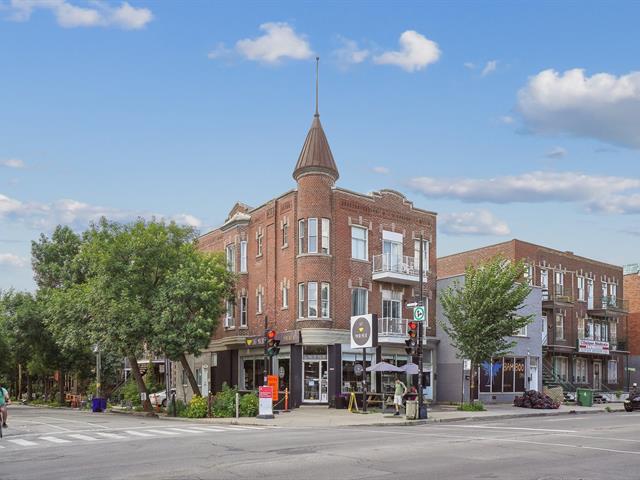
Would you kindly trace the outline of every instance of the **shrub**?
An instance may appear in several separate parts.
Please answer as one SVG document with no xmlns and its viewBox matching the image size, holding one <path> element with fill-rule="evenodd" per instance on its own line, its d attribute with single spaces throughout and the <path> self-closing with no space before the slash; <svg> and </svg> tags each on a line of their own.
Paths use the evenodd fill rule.
<svg viewBox="0 0 640 480">
<path fill-rule="evenodd" d="M 484 411 L 485 409 L 484 405 L 481 401 L 477 401 L 473 403 L 463 403 L 458 406 L 458 410 L 461 411 Z"/>
<path fill-rule="evenodd" d="M 237 390 L 233 388 L 231 388 L 225 383 L 223 386 L 222 391 L 215 395 L 212 408 L 214 417 L 235 417 L 235 397 Z"/>
<path fill-rule="evenodd" d="M 205 418 L 207 415 L 208 406 L 205 398 L 195 395 L 191 400 L 191 401 L 184 412 L 184 416 L 191 418 Z"/>
<path fill-rule="evenodd" d="M 259 402 L 258 397 L 255 393 L 244 394 L 240 399 L 239 406 L 239 412 L 240 416 L 247 417 L 253 417 L 257 416 L 259 408 L 258 406 Z"/>
</svg>

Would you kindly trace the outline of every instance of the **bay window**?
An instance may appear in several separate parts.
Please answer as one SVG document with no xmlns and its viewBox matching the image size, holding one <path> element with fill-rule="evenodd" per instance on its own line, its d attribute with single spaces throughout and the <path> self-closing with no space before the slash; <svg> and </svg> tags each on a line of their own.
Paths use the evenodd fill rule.
<svg viewBox="0 0 640 480">
<path fill-rule="evenodd" d="M 328 283 L 321 283 L 321 318 L 330 318 L 330 287 Z"/>
<path fill-rule="evenodd" d="M 321 250 L 323 254 L 330 254 L 330 220 L 326 218 L 322 218 L 321 231 L 322 238 L 321 243 Z"/>
<path fill-rule="evenodd" d="M 305 316 L 304 302 L 305 300 L 305 287 L 304 283 L 299 283 L 298 286 L 298 318 L 304 318 Z"/>
<path fill-rule="evenodd" d="M 308 221 L 307 231 L 308 239 L 308 246 L 307 253 L 318 253 L 318 222 L 317 218 L 309 218 Z"/>
<path fill-rule="evenodd" d="M 317 282 L 308 282 L 307 288 L 308 290 L 308 297 L 307 301 L 308 313 L 308 318 L 318 318 L 318 293 L 317 289 L 318 287 Z"/>
</svg>

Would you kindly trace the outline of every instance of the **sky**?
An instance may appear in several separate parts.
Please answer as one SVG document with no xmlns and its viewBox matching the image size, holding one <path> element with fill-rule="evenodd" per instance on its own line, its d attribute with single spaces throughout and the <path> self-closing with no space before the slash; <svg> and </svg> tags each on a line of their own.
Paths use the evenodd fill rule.
<svg viewBox="0 0 640 480">
<path fill-rule="evenodd" d="M 314 112 L 315 56 L 320 56 L 319 113 L 341 175 L 337 185 L 364 193 L 388 187 L 403 192 L 418 207 L 438 212 L 438 256 L 517 238 L 620 265 L 640 262 L 640 71 L 639 2 L 267 2 L 0 0 L 0 288 L 35 289 L 30 268 L 30 242 L 63 223 L 81 231 L 102 215 L 121 221 L 154 216 L 195 226 L 203 233 L 221 224 L 236 200 L 256 206 L 296 186 L 291 176 Z"/>
</svg>

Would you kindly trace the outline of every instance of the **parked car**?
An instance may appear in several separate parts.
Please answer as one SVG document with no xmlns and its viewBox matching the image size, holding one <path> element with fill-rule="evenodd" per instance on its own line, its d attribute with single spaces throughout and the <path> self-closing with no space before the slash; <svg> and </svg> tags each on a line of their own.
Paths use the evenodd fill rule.
<svg viewBox="0 0 640 480">
<path fill-rule="evenodd" d="M 166 392 L 165 390 L 154 393 L 150 394 L 149 395 L 149 399 L 151 403 L 152 406 L 162 406 L 163 408 L 167 406 L 167 397 Z"/>
</svg>

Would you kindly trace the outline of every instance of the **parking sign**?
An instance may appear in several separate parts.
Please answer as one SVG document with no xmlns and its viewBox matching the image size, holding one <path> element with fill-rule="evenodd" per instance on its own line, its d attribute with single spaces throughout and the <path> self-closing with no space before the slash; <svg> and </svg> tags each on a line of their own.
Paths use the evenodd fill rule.
<svg viewBox="0 0 640 480">
<path fill-rule="evenodd" d="M 420 322 L 424 321 L 426 316 L 425 307 L 423 306 L 416 306 L 413 311 L 414 317 L 414 321 Z"/>
</svg>

